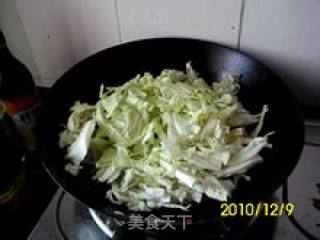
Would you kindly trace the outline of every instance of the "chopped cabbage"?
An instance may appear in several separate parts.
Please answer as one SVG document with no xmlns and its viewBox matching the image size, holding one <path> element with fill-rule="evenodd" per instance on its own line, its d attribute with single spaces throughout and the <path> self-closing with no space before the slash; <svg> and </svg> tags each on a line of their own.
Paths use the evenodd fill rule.
<svg viewBox="0 0 320 240">
<path fill-rule="evenodd" d="M 160 207 L 177 208 L 186 210 L 192 202 L 200 203 L 203 195 L 221 201 L 226 201 L 235 187 L 235 181 L 232 181 L 232 176 L 243 174 L 250 168 L 263 160 L 259 155 L 260 150 L 268 145 L 268 136 L 257 136 L 262 127 L 263 120 L 268 108 L 264 106 L 261 115 L 251 115 L 239 102 L 236 95 L 240 87 L 231 75 L 226 75 L 219 81 L 213 83 L 211 87 L 196 73 L 188 62 L 185 72 L 172 69 L 164 69 L 157 78 L 148 73 L 136 77 L 119 87 L 101 87 L 98 103 L 93 106 L 77 101 L 70 111 L 72 112 L 65 129 L 60 135 L 60 146 L 67 149 L 66 159 L 68 159 L 65 169 L 73 175 L 77 175 L 85 165 L 82 163 L 87 161 L 95 164 L 96 172 L 92 179 L 106 184 L 106 198 L 116 204 L 126 204 L 129 209 L 146 211 Z M 252 133 L 247 133 L 245 126 L 258 124 Z"/>
</svg>

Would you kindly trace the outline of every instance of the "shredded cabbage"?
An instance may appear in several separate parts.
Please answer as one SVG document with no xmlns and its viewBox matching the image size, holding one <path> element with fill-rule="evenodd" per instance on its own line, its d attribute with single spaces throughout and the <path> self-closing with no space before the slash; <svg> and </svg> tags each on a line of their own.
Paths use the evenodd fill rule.
<svg viewBox="0 0 320 240">
<path fill-rule="evenodd" d="M 192 202 L 200 203 L 203 195 L 219 201 L 226 201 L 236 186 L 231 176 L 243 174 L 250 168 L 263 160 L 259 155 L 260 150 L 268 145 L 267 136 L 258 136 L 267 109 L 264 105 L 261 115 L 251 115 L 239 102 L 236 95 L 240 87 L 231 75 L 226 75 L 219 81 L 210 86 L 200 78 L 188 63 L 186 67 L 186 73 L 172 69 L 164 69 L 157 78 L 148 73 L 136 77 L 119 87 L 101 87 L 98 103 L 93 106 L 77 101 L 70 111 L 72 112 L 65 129 L 60 136 L 60 146 L 67 149 L 66 157 L 68 161 L 65 170 L 76 176 L 84 166 L 83 162 L 95 163 L 96 172 L 92 179 L 112 186 L 106 193 L 106 198 L 116 204 L 126 204 L 129 209 L 146 211 L 161 207 L 187 209 Z M 252 133 L 247 133 L 245 126 L 258 124 Z"/>
</svg>

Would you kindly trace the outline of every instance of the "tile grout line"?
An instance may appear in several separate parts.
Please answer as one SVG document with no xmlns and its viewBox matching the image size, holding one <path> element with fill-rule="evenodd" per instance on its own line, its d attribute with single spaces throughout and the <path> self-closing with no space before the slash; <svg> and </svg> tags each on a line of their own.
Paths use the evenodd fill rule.
<svg viewBox="0 0 320 240">
<path fill-rule="evenodd" d="M 122 34 L 120 20 L 120 15 L 119 11 L 118 0 L 114 0 L 114 2 L 116 13 L 117 24 L 118 30 L 118 35 L 120 43 L 124 42 L 122 40 Z"/>
<path fill-rule="evenodd" d="M 241 45 L 242 27 L 243 29 L 243 19 L 244 15 L 245 3 L 246 0 L 242 0 L 241 5 L 239 20 L 238 32 L 237 41 L 237 49 L 240 49 Z"/>
</svg>

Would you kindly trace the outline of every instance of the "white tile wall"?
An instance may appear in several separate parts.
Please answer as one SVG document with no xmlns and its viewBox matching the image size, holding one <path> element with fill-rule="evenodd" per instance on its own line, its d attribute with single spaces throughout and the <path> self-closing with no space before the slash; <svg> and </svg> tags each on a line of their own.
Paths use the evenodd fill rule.
<svg viewBox="0 0 320 240">
<path fill-rule="evenodd" d="M 237 46 L 264 61 L 283 77 L 301 101 L 311 105 L 318 105 L 320 94 L 320 0 L 314 0 L 202 0 L 67 0 L 0 0 L 0 23 L 4 29 L 11 46 L 20 58 L 32 71 L 38 84 L 49 86 L 64 72 L 74 64 L 92 53 L 121 42 L 144 38 L 164 36 L 179 36 L 206 39 L 232 46 Z M 3 2 L 10 2 L 9 10 L 3 10 Z M 240 32 L 240 18 L 242 27 Z"/>
<path fill-rule="evenodd" d="M 40 72 L 41 78 L 37 83 L 41 85 L 49 86 L 63 73 L 73 65 L 90 54 L 115 44 L 119 43 L 119 35 L 115 7 L 115 2 L 112 0 L 67 0 L 18 0 L 17 5 L 25 31 L 29 40 L 31 49 Z"/>
<path fill-rule="evenodd" d="M 301 102 L 312 106 L 316 106 L 320 107 L 320 10 L 320 0 L 270 0 L 266 1 L 262 0 L 245 0 L 245 4 L 240 45 L 242 50 L 250 53 L 265 62 L 281 75 L 294 92 Z"/>
<path fill-rule="evenodd" d="M 169 36 L 178 36 L 205 39 L 223 43 L 228 45 L 235 46 L 237 42 L 239 21 L 240 17 L 241 1 L 227 0 L 187 0 L 134 0 L 118 0 L 118 6 L 120 25 L 121 36 L 123 41 L 128 41 L 136 39 Z"/>
<path fill-rule="evenodd" d="M 237 42 L 240 13 L 241 1 L 227 0 L 208 0 L 192 1 L 176 0 L 172 1 L 168 0 L 159 1 L 155 0 L 148 1 L 140 0 L 133 1 L 121 0 L 95 0 L 91 1 L 83 0 L 16 0 L 16 6 L 21 18 L 23 27 L 26 33 L 34 59 L 39 70 L 40 78 L 36 76 L 36 80 L 39 85 L 50 86 L 64 72 L 77 62 L 94 52 L 118 43 L 135 39 L 162 36 L 182 36 L 206 39 L 223 43 L 228 45 L 235 46 Z"/>
</svg>

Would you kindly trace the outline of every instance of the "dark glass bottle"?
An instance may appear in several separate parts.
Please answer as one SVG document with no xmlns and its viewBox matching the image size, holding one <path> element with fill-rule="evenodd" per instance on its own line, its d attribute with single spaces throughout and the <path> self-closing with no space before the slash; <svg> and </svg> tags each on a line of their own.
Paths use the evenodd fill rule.
<svg viewBox="0 0 320 240">
<path fill-rule="evenodd" d="M 10 212 L 14 210 L 23 200 L 25 193 L 26 181 L 25 170 L 23 166 L 23 145 L 21 144 L 21 140 L 15 126 L 12 122 L 10 118 L 5 113 L 4 107 L 0 102 L 0 144 L 1 148 L 0 169 L 0 209 Z"/>
<path fill-rule="evenodd" d="M 40 99 L 31 74 L 27 68 L 12 55 L 6 44 L 4 36 L 0 29 L 0 98 L 5 105 L 7 114 L 12 118 L 24 140 L 26 148 L 30 151 L 34 151 L 36 148 L 35 138 L 33 134 L 33 129 L 36 123 L 37 116 L 40 106 Z"/>
<path fill-rule="evenodd" d="M 12 239 L 26 239 L 33 227 L 33 223 L 37 220 L 30 221 L 36 218 L 31 215 L 34 212 L 31 207 L 35 203 L 34 198 L 35 200 L 32 184 L 26 168 L 24 144 L 11 118 L 6 114 L 4 105 L 0 101 L 0 144 L 1 148 L 0 165 L 0 223 L 3 234 L 12 236 Z"/>
<path fill-rule="evenodd" d="M 1 151 L 0 160 L 0 224 L 4 232 L 10 234 L 12 239 L 26 239 L 29 234 L 48 204 L 57 188 L 45 171 L 41 163 L 36 146 L 36 142 L 33 130 L 36 125 L 38 112 L 40 108 L 40 96 L 33 80 L 32 76 L 26 67 L 13 56 L 7 46 L 3 35 L 0 28 L 0 104 L 3 103 L 2 113 L 0 121 L 0 147 Z"/>
</svg>

